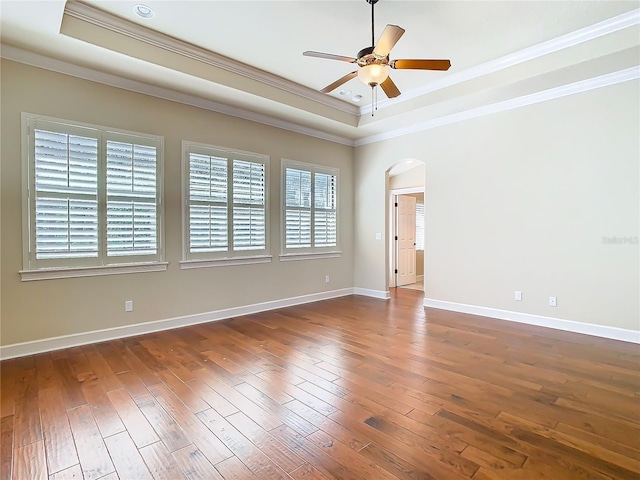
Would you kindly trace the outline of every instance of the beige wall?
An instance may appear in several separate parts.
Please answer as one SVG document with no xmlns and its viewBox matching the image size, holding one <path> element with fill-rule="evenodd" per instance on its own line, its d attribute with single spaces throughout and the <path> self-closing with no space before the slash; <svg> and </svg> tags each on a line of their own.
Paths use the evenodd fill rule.
<svg viewBox="0 0 640 480">
<path fill-rule="evenodd" d="M 3 60 L 1 72 L 2 123 L 1 140 L 1 344 L 6 345 L 52 337 L 177 317 L 339 289 L 353 287 L 353 185 L 352 148 L 236 118 L 95 83 Z M 22 282 L 18 273 L 22 266 L 21 219 L 21 162 L 20 141 L 21 111 L 164 136 L 165 140 L 165 216 L 166 259 L 169 263 L 168 271 L 162 272 Z M 181 270 L 181 140 L 189 140 L 270 155 L 270 226 L 272 263 L 264 264 Z M 281 157 L 340 168 L 339 240 L 342 256 L 336 259 L 280 262 L 280 194 Z M 134 312 L 124 313 L 124 300 L 134 300 Z M 325 283 L 325 275 L 330 275 L 331 283 Z"/>
<path fill-rule="evenodd" d="M 375 240 L 377 232 L 388 232 L 388 168 L 410 157 L 426 162 L 426 224 L 427 232 L 425 284 L 427 298 L 637 330 L 640 316 L 639 245 L 603 243 L 603 237 L 637 237 L 639 228 L 639 84 L 629 82 L 361 147 L 352 148 L 188 106 L 162 100 L 3 60 L 1 74 L 1 291 L 1 345 L 5 345 L 195 314 L 351 287 L 382 291 L 388 290 L 387 240 Z M 22 268 L 20 117 L 21 111 L 165 136 L 165 195 L 167 272 L 22 282 L 17 272 Z M 181 249 L 180 172 L 182 139 L 270 154 L 271 250 L 275 258 L 268 264 L 180 270 Z M 280 157 L 340 167 L 340 230 L 342 258 L 282 263 L 277 258 L 280 246 Z M 134 312 L 124 313 L 124 300 L 134 300 Z M 556 309 L 546 306 L 549 295 L 559 298 Z M 523 290 L 523 302 L 513 302 L 513 291 Z M 331 284 L 324 283 L 325 275 L 331 275 Z"/>
<path fill-rule="evenodd" d="M 411 169 L 398 174 L 389 176 L 389 189 L 424 188 L 425 184 L 425 175 L 426 173 L 425 164 L 421 162 L 417 162 L 417 165 Z"/>
<path fill-rule="evenodd" d="M 602 237 L 637 237 L 639 233 L 639 149 L 640 113 L 639 82 L 632 81 L 356 148 L 355 160 L 355 287 L 382 291 L 387 289 L 386 242 L 375 240 L 375 232 L 385 231 L 388 215 L 385 172 L 395 163 L 413 157 L 426 162 L 426 233 L 425 286 L 426 298 L 635 330 L 640 330 L 639 244 L 607 244 Z M 514 302 L 514 290 L 523 291 L 523 302 Z M 557 307 L 548 307 L 548 296 L 557 296 Z"/>
</svg>

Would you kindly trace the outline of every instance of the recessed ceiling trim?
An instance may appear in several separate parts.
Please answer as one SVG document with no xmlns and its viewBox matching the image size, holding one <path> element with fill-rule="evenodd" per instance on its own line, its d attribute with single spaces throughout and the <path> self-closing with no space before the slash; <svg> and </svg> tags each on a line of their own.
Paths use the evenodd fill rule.
<svg viewBox="0 0 640 480">
<path fill-rule="evenodd" d="M 417 123 L 405 128 L 395 130 L 358 139 L 353 143 L 356 147 L 410 134 L 471 119 L 477 118 L 538 103 L 621 83 L 633 80 L 640 79 L 640 65 L 615 72 L 560 86 L 534 93 L 525 95 L 440 117 Z"/>
<path fill-rule="evenodd" d="M 640 24 L 640 8 L 625 13 L 555 38 L 464 70 L 452 73 L 428 84 L 423 87 L 405 93 L 395 99 L 386 99 L 378 103 L 378 110 L 382 109 L 386 106 L 399 104 L 429 93 L 500 71 L 505 69 L 597 38 L 606 35 Z M 360 115 L 371 114 L 372 105 L 363 105 L 360 109 Z"/>
<path fill-rule="evenodd" d="M 0 57 L 21 63 L 94 82 L 134 92 L 180 103 L 239 118 L 328 141 L 353 147 L 354 141 L 349 138 L 329 133 L 316 129 L 241 108 L 227 105 L 188 94 L 115 75 L 109 74 L 48 57 L 12 46 L 2 45 L 0 52 Z"/>
<path fill-rule="evenodd" d="M 241 63 L 229 58 L 166 35 L 81 2 L 66 2 L 64 14 L 77 19 L 171 52 L 212 66 L 285 91 L 334 109 L 356 116 L 359 114 L 359 107 L 350 104 L 312 89 L 257 68 Z"/>
</svg>

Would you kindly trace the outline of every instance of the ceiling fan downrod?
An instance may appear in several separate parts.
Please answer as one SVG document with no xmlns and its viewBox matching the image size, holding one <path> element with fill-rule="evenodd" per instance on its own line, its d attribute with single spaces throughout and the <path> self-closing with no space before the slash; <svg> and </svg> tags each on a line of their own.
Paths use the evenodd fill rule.
<svg viewBox="0 0 640 480">
<path fill-rule="evenodd" d="M 367 1 L 367 3 L 371 4 L 371 46 L 373 47 L 375 44 L 374 23 L 374 7 L 378 0 L 365 0 Z"/>
</svg>

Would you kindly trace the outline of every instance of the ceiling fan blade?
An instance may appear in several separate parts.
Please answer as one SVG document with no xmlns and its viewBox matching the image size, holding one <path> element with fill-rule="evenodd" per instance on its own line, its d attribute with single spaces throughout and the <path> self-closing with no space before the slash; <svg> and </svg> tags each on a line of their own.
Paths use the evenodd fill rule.
<svg viewBox="0 0 640 480">
<path fill-rule="evenodd" d="M 388 78 L 381 84 L 380 85 L 383 90 L 388 98 L 394 98 L 400 95 L 401 93 L 395 84 L 391 79 L 390 77 L 386 77 Z"/>
<path fill-rule="evenodd" d="M 334 60 L 342 61 L 352 63 L 356 62 L 355 58 L 337 55 L 320 52 L 310 51 L 306 51 L 302 53 L 305 56 L 315 57 L 320 58 Z"/>
<path fill-rule="evenodd" d="M 388 24 L 385 28 L 373 51 L 374 56 L 380 59 L 386 58 L 389 54 L 391 50 L 405 32 L 404 29 L 396 25 L 392 25 Z"/>
<path fill-rule="evenodd" d="M 397 59 L 389 62 L 389 67 L 396 69 L 413 69 L 446 71 L 450 68 L 451 64 L 450 60 L 438 60 L 416 59 Z"/>
<path fill-rule="evenodd" d="M 321 90 L 322 93 L 328 93 L 330 92 L 339 86 L 343 84 L 357 76 L 357 71 L 354 71 L 342 77 Z"/>
</svg>

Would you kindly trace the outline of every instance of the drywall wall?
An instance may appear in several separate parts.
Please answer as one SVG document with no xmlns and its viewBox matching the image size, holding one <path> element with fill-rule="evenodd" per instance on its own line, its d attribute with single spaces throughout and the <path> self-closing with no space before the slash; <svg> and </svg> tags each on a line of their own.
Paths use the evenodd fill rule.
<svg viewBox="0 0 640 480">
<path fill-rule="evenodd" d="M 375 240 L 375 232 L 388 230 L 387 169 L 411 157 L 426 162 L 425 194 L 426 204 L 425 293 L 431 299 L 640 331 L 639 230 L 640 97 L 638 80 L 593 90 L 356 148 L 355 158 L 355 287 L 384 291 L 388 285 L 387 242 Z M 557 296 L 557 307 L 548 307 L 548 296 Z M 523 302 L 514 301 L 515 290 L 523 291 Z"/>
<path fill-rule="evenodd" d="M 411 162 L 416 164 L 416 166 L 410 169 L 394 175 L 392 175 L 390 171 L 389 180 L 389 190 L 402 189 L 409 189 L 424 188 L 425 184 L 426 167 L 425 163 L 415 161 Z"/>
<path fill-rule="evenodd" d="M 352 148 L 232 117 L 95 83 L 10 61 L 3 60 L 1 71 L 2 112 L 1 179 L 1 344 L 5 345 L 185 316 L 353 287 Z M 167 271 L 161 272 L 22 282 L 18 272 L 22 268 L 21 169 L 21 112 L 26 112 L 163 136 L 165 140 L 164 163 L 165 231 Z M 193 141 L 270 155 L 270 238 L 272 263 L 182 270 L 179 264 L 182 255 L 181 184 L 181 140 Z M 280 262 L 280 194 L 281 158 L 340 168 L 339 215 L 339 240 L 342 256 L 338 258 Z M 124 300 L 134 300 L 134 312 L 124 313 Z M 330 283 L 325 283 L 325 275 L 330 275 Z"/>
</svg>

